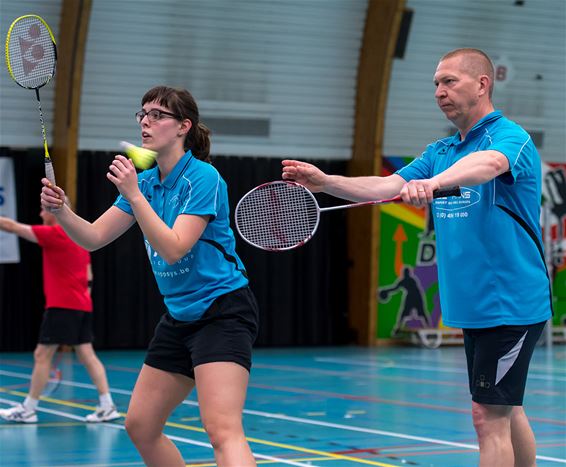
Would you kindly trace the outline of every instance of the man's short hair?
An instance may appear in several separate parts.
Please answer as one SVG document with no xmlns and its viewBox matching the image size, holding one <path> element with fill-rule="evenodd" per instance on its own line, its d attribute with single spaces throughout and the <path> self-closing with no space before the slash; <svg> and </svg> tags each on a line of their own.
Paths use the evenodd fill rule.
<svg viewBox="0 0 566 467">
<path fill-rule="evenodd" d="M 493 63 L 487 54 L 480 49 L 470 48 L 458 48 L 447 53 L 439 60 L 442 61 L 451 58 L 462 56 L 463 58 L 462 63 L 463 71 L 473 77 L 478 77 L 482 75 L 488 76 L 490 83 L 488 92 L 490 100 L 493 93 L 495 73 Z"/>
</svg>

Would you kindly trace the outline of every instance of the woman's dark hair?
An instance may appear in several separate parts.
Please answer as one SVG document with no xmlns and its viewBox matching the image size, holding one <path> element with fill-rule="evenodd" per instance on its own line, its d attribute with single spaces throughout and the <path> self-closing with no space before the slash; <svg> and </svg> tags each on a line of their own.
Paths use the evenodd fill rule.
<svg viewBox="0 0 566 467">
<path fill-rule="evenodd" d="M 199 111 L 196 103 L 192 95 L 186 89 L 175 88 L 164 86 L 157 86 L 146 92 L 141 101 L 142 106 L 149 102 L 157 102 L 158 104 L 167 108 L 181 120 L 188 119 L 192 121 L 192 126 L 187 135 L 184 142 L 184 149 L 192 152 L 195 157 L 206 162 L 211 162 L 210 155 L 210 130 L 203 124 L 199 122 Z"/>
</svg>

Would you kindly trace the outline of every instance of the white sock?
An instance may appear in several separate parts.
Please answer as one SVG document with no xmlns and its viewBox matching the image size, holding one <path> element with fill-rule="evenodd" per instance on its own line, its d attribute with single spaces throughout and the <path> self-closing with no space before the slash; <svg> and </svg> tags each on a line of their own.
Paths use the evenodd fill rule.
<svg viewBox="0 0 566 467">
<path fill-rule="evenodd" d="M 28 395 L 25 399 L 22 405 L 28 410 L 32 411 L 36 411 L 39 401 L 40 400 L 32 398 Z"/>
<path fill-rule="evenodd" d="M 104 408 L 108 408 L 114 406 L 113 402 L 112 397 L 110 393 L 105 393 L 107 394 L 100 394 L 99 397 L 100 406 Z"/>
</svg>

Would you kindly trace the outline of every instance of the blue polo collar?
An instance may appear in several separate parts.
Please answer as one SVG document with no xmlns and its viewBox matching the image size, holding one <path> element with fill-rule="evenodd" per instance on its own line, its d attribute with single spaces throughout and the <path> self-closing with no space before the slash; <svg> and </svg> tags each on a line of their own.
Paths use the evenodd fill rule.
<svg viewBox="0 0 566 467">
<path fill-rule="evenodd" d="M 177 163 L 161 184 L 160 179 L 160 174 L 158 165 L 155 168 L 155 175 L 152 179 L 152 186 L 162 185 L 164 188 L 170 189 L 175 186 L 178 180 L 182 175 L 192 160 L 193 156 L 191 150 L 188 150 Z"/>
<path fill-rule="evenodd" d="M 503 116 L 501 110 L 495 110 L 485 116 L 476 123 L 470 130 L 466 139 L 468 139 L 471 133 L 475 132 L 486 124 L 497 120 Z M 455 133 L 449 142 L 450 145 L 455 145 L 465 142 L 461 140 L 459 131 Z"/>
</svg>

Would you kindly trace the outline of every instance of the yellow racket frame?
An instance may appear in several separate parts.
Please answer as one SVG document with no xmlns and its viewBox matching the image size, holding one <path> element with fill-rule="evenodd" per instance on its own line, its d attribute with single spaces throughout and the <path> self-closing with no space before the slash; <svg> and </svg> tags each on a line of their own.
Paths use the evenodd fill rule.
<svg viewBox="0 0 566 467">
<path fill-rule="evenodd" d="M 53 71 L 53 72 L 41 86 L 33 87 L 22 86 L 15 77 L 12 69 L 12 65 L 10 61 L 9 45 L 13 29 L 18 22 L 19 21 L 25 18 L 32 18 L 37 19 L 44 25 L 50 36 L 55 50 L 55 61 L 56 59 L 56 41 L 51 29 L 44 19 L 37 15 L 31 14 L 23 15 L 15 19 L 11 24 L 7 34 L 5 45 L 5 56 L 7 68 L 10 75 L 14 82 L 25 89 L 35 90 L 38 103 L 38 107 L 41 125 L 45 159 L 45 168 L 46 176 L 54 186 L 56 183 L 52 162 L 49 154 L 46 131 L 43 116 L 39 94 L 39 88 L 47 84 L 54 77 L 55 71 L 55 65 Z"/>
<path fill-rule="evenodd" d="M 17 84 L 21 86 L 15 78 L 12 70 L 12 66 L 10 62 L 9 51 L 8 45 L 10 41 L 12 31 L 17 22 L 25 18 L 35 18 L 39 20 L 45 27 L 48 32 L 53 43 L 56 46 L 55 38 L 49 26 L 44 19 L 37 15 L 29 14 L 27 15 L 23 15 L 15 19 L 11 24 L 6 37 L 5 48 L 5 58 L 8 71 L 11 77 Z M 46 84 L 53 78 L 54 74 L 49 77 L 49 78 L 42 86 Z M 30 88 L 24 87 L 27 89 L 37 89 L 35 88 Z"/>
</svg>

